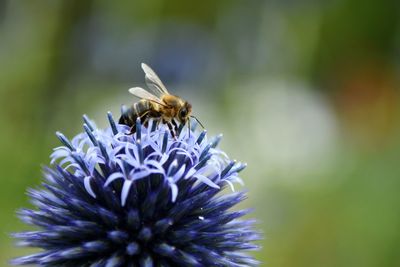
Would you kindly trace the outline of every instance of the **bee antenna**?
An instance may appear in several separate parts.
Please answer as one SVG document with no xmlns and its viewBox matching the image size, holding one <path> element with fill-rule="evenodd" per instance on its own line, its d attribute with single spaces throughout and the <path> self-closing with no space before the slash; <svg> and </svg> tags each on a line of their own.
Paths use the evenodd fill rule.
<svg viewBox="0 0 400 267">
<path fill-rule="evenodd" d="M 193 118 L 197 121 L 197 124 L 198 122 L 200 126 L 204 129 L 205 129 L 205 128 L 198 118 L 192 115 L 189 116 Z"/>
</svg>

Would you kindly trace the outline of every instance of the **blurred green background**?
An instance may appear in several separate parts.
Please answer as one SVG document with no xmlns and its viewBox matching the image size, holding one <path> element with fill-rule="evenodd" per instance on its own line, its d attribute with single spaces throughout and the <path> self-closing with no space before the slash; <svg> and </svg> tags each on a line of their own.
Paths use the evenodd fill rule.
<svg viewBox="0 0 400 267">
<path fill-rule="evenodd" d="M 225 133 L 222 146 L 232 158 L 247 162 L 250 166 L 242 174 L 250 197 L 243 205 L 257 208 L 252 215 L 260 220 L 259 227 L 265 234 L 261 250 L 255 253 L 264 266 L 365 266 L 400 266 L 400 136 L 399 87 L 400 55 L 400 1 L 363 1 L 359 0 L 305 1 L 139 1 L 22 1 L 0 0 L 0 162 L 1 166 L 0 209 L 0 266 L 6 266 L 10 258 L 28 252 L 15 247 L 8 233 L 28 228 L 16 219 L 15 210 L 30 205 L 25 194 L 26 188 L 39 186 L 41 179 L 41 165 L 47 165 L 52 148 L 60 144 L 54 134 L 58 129 L 70 137 L 81 131 L 81 115 L 86 113 L 102 127 L 106 127 L 106 112 L 110 109 L 117 118 L 120 105 L 133 102 L 126 89 L 132 86 L 143 85 L 144 79 L 139 63 L 145 62 L 154 68 L 171 91 L 192 102 L 194 110 L 211 134 Z"/>
</svg>

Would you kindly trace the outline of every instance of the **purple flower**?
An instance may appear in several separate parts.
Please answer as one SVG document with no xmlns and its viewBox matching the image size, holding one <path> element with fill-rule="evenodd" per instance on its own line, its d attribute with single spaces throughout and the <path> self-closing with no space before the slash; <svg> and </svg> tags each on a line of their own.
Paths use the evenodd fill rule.
<svg viewBox="0 0 400 267">
<path fill-rule="evenodd" d="M 137 121 L 137 133 L 130 135 L 128 126 L 116 124 L 109 112 L 110 127 L 104 130 L 99 129 L 84 115 L 84 132 L 69 140 L 60 133 L 56 133 L 63 145 L 54 149 L 51 159 L 52 167 L 44 170 L 46 180 L 41 189 L 30 189 L 28 193 L 36 209 L 21 209 L 18 214 L 25 223 L 36 226 L 39 230 L 17 233 L 13 236 L 19 240 L 19 245 L 42 248 L 41 252 L 11 260 L 14 265 L 34 264 L 44 266 L 254 266 L 259 263 L 245 252 L 258 248 L 253 242 L 261 237 L 253 228 L 254 221 L 241 219 L 249 210 L 234 211 L 230 209 L 245 198 L 245 192 L 235 192 L 220 194 L 224 187 L 242 182 L 238 174 L 246 165 L 229 160 L 223 151 L 216 148 L 221 136 L 208 140 L 205 131 L 201 132 L 181 127 L 177 138 L 173 139 L 165 125 L 157 125 L 150 122 L 146 128 Z"/>
</svg>

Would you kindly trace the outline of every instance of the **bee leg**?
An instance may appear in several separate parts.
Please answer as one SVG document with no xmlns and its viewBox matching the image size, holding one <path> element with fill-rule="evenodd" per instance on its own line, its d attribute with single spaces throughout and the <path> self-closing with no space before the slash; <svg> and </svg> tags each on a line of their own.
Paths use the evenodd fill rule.
<svg viewBox="0 0 400 267">
<path fill-rule="evenodd" d="M 177 124 L 175 120 L 173 118 L 171 121 L 174 127 L 175 132 L 178 134 L 179 129 Z"/>
<path fill-rule="evenodd" d="M 191 128 L 190 119 L 188 119 L 188 134 L 190 140 L 190 138 Z"/>
<path fill-rule="evenodd" d="M 159 124 L 161 123 L 161 119 L 157 119 L 155 122 L 156 126 L 157 131 L 159 128 Z"/>
<path fill-rule="evenodd" d="M 133 135 L 136 131 L 136 123 L 132 123 L 134 124 L 132 125 L 128 134 L 129 135 Z"/>
<path fill-rule="evenodd" d="M 141 124 L 145 126 L 147 128 L 149 124 L 149 117 L 147 116 L 143 118 L 141 118 Z"/>
<path fill-rule="evenodd" d="M 140 118 L 141 124 L 146 126 L 146 124 L 148 121 L 148 112 L 146 112 L 141 115 L 137 117 Z M 135 133 L 136 131 L 136 122 L 135 122 L 130 129 L 129 135 L 131 135 Z"/>
<path fill-rule="evenodd" d="M 136 131 L 136 124 L 134 123 L 132 123 L 132 126 L 130 128 L 129 133 L 127 133 L 127 135 L 131 135 L 135 133 Z"/>
<path fill-rule="evenodd" d="M 176 140 L 177 139 L 176 136 L 175 132 L 174 132 L 172 124 L 169 122 L 165 122 L 167 125 L 173 138 Z"/>
</svg>

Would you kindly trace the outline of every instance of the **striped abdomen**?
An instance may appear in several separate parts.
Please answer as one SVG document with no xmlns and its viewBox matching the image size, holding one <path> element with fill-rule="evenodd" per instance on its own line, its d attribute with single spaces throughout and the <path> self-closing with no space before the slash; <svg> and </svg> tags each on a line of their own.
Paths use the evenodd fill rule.
<svg viewBox="0 0 400 267">
<path fill-rule="evenodd" d="M 127 107 L 123 106 L 121 112 L 121 116 L 119 120 L 119 124 L 123 124 L 131 127 L 135 125 L 137 117 L 141 117 L 142 124 L 148 116 L 146 115 L 150 115 L 152 108 L 152 106 L 150 102 L 146 100 L 140 100 L 132 105 L 130 108 L 125 108 Z"/>
</svg>

